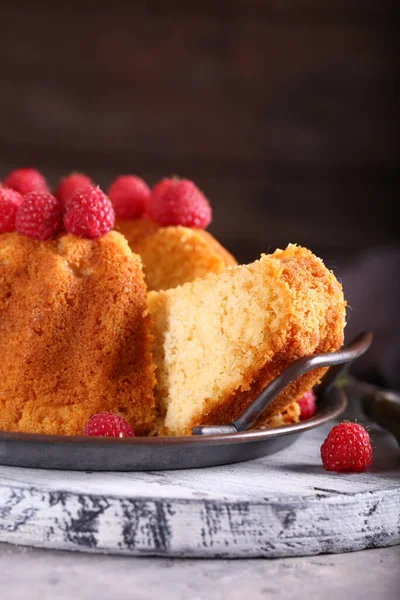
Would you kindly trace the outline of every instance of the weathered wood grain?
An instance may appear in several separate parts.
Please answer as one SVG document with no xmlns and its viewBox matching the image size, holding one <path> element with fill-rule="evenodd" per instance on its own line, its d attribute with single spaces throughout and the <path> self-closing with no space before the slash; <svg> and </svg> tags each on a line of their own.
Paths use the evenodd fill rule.
<svg viewBox="0 0 400 600">
<path fill-rule="evenodd" d="M 337 475 L 324 472 L 319 461 L 319 445 L 325 434 L 324 430 L 307 433 L 297 444 L 274 456 L 244 464 L 192 471 L 147 473 L 67 473 L 0 467 L 0 541 L 51 548 L 136 555 L 234 557 L 279 557 L 341 552 L 400 543 L 400 473 L 398 465 L 398 449 L 394 441 L 378 433 L 376 439 L 379 445 L 373 471 L 358 475 Z"/>
</svg>

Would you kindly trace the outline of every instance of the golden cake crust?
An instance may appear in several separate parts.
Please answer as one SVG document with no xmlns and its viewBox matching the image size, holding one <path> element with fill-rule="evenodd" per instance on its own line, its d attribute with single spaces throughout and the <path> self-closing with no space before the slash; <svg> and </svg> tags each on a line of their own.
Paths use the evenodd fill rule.
<svg viewBox="0 0 400 600">
<path fill-rule="evenodd" d="M 227 423 L 235 419 L 264 388 L 274 378 L 296 360 L 306 355 L 336 351 L 343 345 L 346 313 L 346 303 L 343 297 L 342 287 L 331 271 L 326 268 L 321 260 L 306 248 L 290 245 L 284 250 L 278 250 L 270 257 L 278 260 L 281 264 L 279 276 L 287 285 L 291 292 L 293 311 L 289 327 L 283 344 L 272 360 L 267 362 L 254 378 L 254 373 L 249 372 L 241 389 L 237 390 L 206 415 L 201 415 L 194 419 L 190 427 L 197 425 L 199 420 L 203 420 L 204 424 Z M 299 398 L 319 381 L 327 369 L 321 368 L 310 371 L 287 386 L 274 400 L 255 423 L 254 427 L 267 424 L 274 415 L 284 412 L 293 401 Z M 319 300 L 312 303 L 309 292 L 312 288 L 319 293 Z"/>
<path fill-rule="evenodd" d="M 237 265 L 236 259 L 209 233 L 202 230 L 178 226 L 161 227 L 148 219 L 139 219 L 130 221 L 118 220 L 116 227 L 125 235 L 132 250 L 141 256 L 147 285 L 149 291 L 170 289 L 204 276 L 208 273 L 220 273 L 228 267 Z"/>
<path fill-rule="evenodd" d="M 80 435 L 89 416 L 101 411 L 118 413 L 131 423 L 136 433 L 143 434 L 151 429 L 154 418 L 154 367 L 151 355 L 151 338 L 145 288 L 140 258 L 131 252 L 125 239 L 116 231 L 94 241 L 66 235 L 45 242 L 33 240 L 15 233 L 0 235 L 0 430 L 53 434 Z"/>
</svg>

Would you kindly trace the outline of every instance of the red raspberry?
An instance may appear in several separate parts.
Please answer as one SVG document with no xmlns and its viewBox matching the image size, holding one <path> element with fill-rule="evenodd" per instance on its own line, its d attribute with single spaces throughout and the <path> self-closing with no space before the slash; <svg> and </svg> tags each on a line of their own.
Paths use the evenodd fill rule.
<svg viewBox="0 0 400 600">
<path fill-rule="evenodd" d="M 179 180 L 176 176 L 175 178 L 164 178 L 154 185 L 151 191 L 151 195 L 147 207 L 147 213 L 149 218 L 155 220 L 154 210 L 154 206 L 158 203 L 159 198 L 164 195 L 165 192 Z"/>
<path fill-rule="evenodd" d="M 52 237 L 62 226 L 62 215 L 61 208 L 57 199 L 49 193 L 41 192 L 31 192 L 23 197 L 22 203 L 20 205 L 17 212 L 15 225 L 18 232 L 33 239 L 42 240 L 46 240 Z"/>
<path fill-rule="evenodd" d="M 118 415 L 106 412 L 101 412 L 92 416 L 86 424 L 83 431 L 83 435 L 87 436 L 110 437 L 124 438 L 125 437 L 133 437 L 134 433 L 128 422 Z"/>
<path fill-rule="evenodd" d="M 369 435 L 365 429 L 359 424 L 346 421 L 333 427 L 321 447 L 321 456 L 324 468 L 329 471 L 346 472 L 362 472 L 371 465 L 373 453 Z"/>
<path fill-rule="evenodd" d="M 124 219 L 134 219 L 142 217 L 144 213 L 150 197 L 150 190 L 146 183 L 139 177 L 132 175 L 122 175 L 113 181 L 108 189 L 108 193 L 117 217 Z"/>
<path fill-rule="evenodd" d="M 314 393 L 311 389 L 306 392 L 297 401 L 300 407 L 300 420 L 303 421 L 308 419 L 312 417 L 316 412 L 316 398 Z"/>
<path fill-rule="evenodd" d="M 113 229 L 115 221 L 115 214 L 110 200 L 107 195 L 102 192 L 100 188 L 95 186 L 89 186 L 76 192 L 69 200 L 66 206 L 64 217 L 64 224 L 67 231 L 81 237 L 91 239 L 95 239 L 104 235 Z"/>
<path fill-rule="evenodd" d="M 17 210 L 23 199 L 21 194 L 14 190 L 8 188 L 2 187 L 0 182 L 0 233 L 10 232 L 15 230 L 15 222 Z"/>
<path fill-rule="evenodd" d="M 176 182 L 168 187 L 166 191 L 154 201 L 153 210 L 155 219 L 161 226 L 174 225 L 180 225 L 189 227 L 205 229 L 211 221 L 212 212 L 209 204 L 207 200 L 193 182 L 183 179 Z"/>
<path fill-rule="evenodd" d="M 46 180 L 38 171 L 32 168 L 24 168 L 22 169 L 18 169 L 13 171 L 8 174 L 3 183 L 4 186 L 14 189 L 23 195 L 33 192 L 49 192 Z"/>
<path fill-rule="evenodd" d="M 85 187 L 90 186 L 93 184 L 92 180 L 87 176 L 83 174 L 79 173 L 71 173 L 71 174 L 61 179 L 54 193 L 55 196 L 59 201 L 62 207 L 65 208 L 67 201 L 79 190 Z"/>
</svg>

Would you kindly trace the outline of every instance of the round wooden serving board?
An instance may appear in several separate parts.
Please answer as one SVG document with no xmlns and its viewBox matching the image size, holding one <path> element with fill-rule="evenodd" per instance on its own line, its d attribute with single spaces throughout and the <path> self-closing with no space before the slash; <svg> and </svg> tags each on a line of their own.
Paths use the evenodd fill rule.
<svg viewBox="0 0 400 600">
<path fill-rule="evenodd" d="M 245 463 L 221 467 L 183 471 L 120 473 L 95 473 L 35 470 L 0 466 L 0 541 L 47 548 L 121 554 L 202 557 L 280 557 L 342 552 L 400 544 L 400 474 L 399 451 L 395 439 L 379 430 L 371 431 L 375 453 L 373 468 L 363 474 L 333 474 L 325 472 L 320 465 L 319 447 L 330 427 L 326 426 L 304 434 L 295 444 L 275 455 Z"/>
</svg>

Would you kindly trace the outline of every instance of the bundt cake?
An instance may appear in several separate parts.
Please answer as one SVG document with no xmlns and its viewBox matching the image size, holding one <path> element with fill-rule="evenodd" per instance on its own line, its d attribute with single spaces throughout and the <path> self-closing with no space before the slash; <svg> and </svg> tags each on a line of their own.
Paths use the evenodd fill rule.
<svg viewBox="0 0 400 600">
<path fill-rule="evenodd" d="M 117 220 L 116 228 L 125 235 L 132 250 L 140 255 L 142 259 L 146 283 L 149 291 L 170 289 L 204 276 L 208 273 L 222 273 L 227 267 L 237 265 L 236 259 L 209 233 L 203 230 L 179 226 L 161 227 L 148 219 L 124 220 Z"/>
<path fill-rule="evenodd" d="M 345 304 L 341 286 L 322 261 L 305 248 L 289 245 L 286 250 L 280 250 L 249 265 L 235 267 L 220 274 L 209 274 L 203 278 L 174 289 L 150 293 L 148 297 L 152 320 L 153 344 L 153 355 L 156 365 L 156 398 L 165 434 L 187 436 L 195 425 L 227 423 L 235 419 L 266 385 L 294 360 L 311 353 L 336 351 L 342 344 L 345 321 Z M 271 404 L 258 421 L 258 425 L 266 424 L 276 413 L 281 413 L 307 390 L 313 386 L 324 373 L 324 368 L 310 372 L 288 386 Z"/>
<path fill-rule="evenodd" d="M 234 419 L 273 378 L 297 358 L 317 352 L 332 352 L 342 345 L 345 320 L 345 303 L 341 287 L 331 272 L 309 250 L 291 245 L 249 265 L 238 266 L 234 258 L 206 231 L 185 226 L 206 228 L 211 218 L 211 209 L 205 196 L 188 180 L 164 179 L 151 191 L 145 186 L 146 198 L 139 197 L 137 177 L 119 178 L 118 191 L 125 216 L 152 206 L 162 226 L 146 218 L 116 221 L 117 231 L 112 231 L 116 216 L 111 200 L 85 176 L 77 173 L 63 179 L 54 198 L 41 174 L 31 169 L 18 169 L 4 179 L 8 187 L 0 187 L 0 430 L 50 434 L 123 436 L 156 434 L 189 435 L 195 425 L 226 423 Z M 277 426 L 300 419 L 299 397 L 317 381 L 325 370 L 319 368 L 289 385 L 272 403 L 255 424 Z"/>
<path fill-rule="evenodd" d="M 155 381 L 151 347 L 150 320 L 146 299 L 146 292 L 140 258 L 131 252 L 124 237 L 115 231 L 95 240 L 84 239 L 71 235 L 62 235 L 46 241 L 38 241 L 15 232 L 0 234 L 0 430 L 53 434 L 81 435 L 86 422 L 95 412 L 108 411 L 121 415 L 131 424 L 138 435 L 151 431 L 155 414 L 153 390 Z"/>
</svg>

